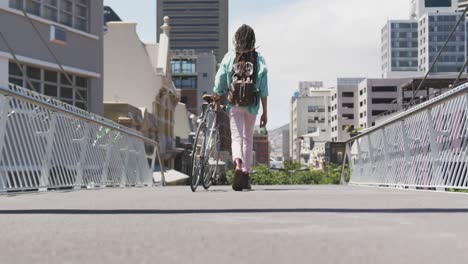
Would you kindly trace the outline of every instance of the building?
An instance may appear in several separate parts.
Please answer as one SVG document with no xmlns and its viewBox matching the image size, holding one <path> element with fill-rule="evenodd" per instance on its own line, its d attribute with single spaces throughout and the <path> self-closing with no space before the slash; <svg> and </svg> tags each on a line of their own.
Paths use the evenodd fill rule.
<svg viewBox="0 0 468 264">
<path fill-rule="evenodd" d="M 68 0 L 64 6 L 64 1 L 31 1 L 21 0 L 11 1 L 2 0 L 0 4 L 0 31 L 5 39 L 0 39 L 0 85 L 6 85 L 10 83 L 30 89 L 97 114 L 103 114 L 103 27 L 102 23 L 103 7 L 103 0 Z M 13 59 L 14 55 L 18 58 L 20 65 Z M 23 9 L 27 11 L 27 17 L 23 13 Z"/>
<path fill-rule="evenodd" d="M 381 32 L 382 78 L 404 78 L 421 77 L 430 69 L 430 65 L 434 62 L 437 54 L 448 36 L 456 24 L 461 15 L 458 11 L 458 0 L 411 0 L 410 19 L 406 20 L 389 20 L 383 28 Z M 441 74 L 458 72 L 462 69 L 466 56 L 466 29 L 465 21 L 462 21 L 455 35 L 449 42 L 434 68 L 431 70 L 431 74 Z"/>
<path fill-rule="evenodd" d="M 462 14 L 453 12 L 439 12 L 437 13 L 427 13 L 421 16 L 419 20 L 419 70 L 425 72 L 429 70 L 430 66 L 434 61 L 442 45 L 446 40 L 448 36 L 460 18 Z M 458 27 L 454 35 L 449 42 L 447 46 L 435 65 L 431 72 L 438 73 L 448 73 L 453 72 L 457 73 L 461 71 L 464 65 L 466 54 L 466 32 L 465 17 L 462 22 Z"/>
<path fill-rule="evenodd" d="M 350 138 L 350 131 L 354 130 L 358 125 L 358 106 L 357 102 L 359 84 L 366 78 L 338 78 L 337 83 L 337 88 L 333 89 L 331 99 L 331 138 L 333 142 L 343 142 Z"/>
<path fill-rule="evenodd" d="M 452 13 L 458 9 L 459 0 L 411 0 L 410 15 L 411 19 L 416 19 L 421 17 L 427 12 L 431 13 L 444 12 L 452 12 Z"/>
<path fill-rule="evenodd" d="M 290 157 L 295 161 L 305 162 L 309 157 L 310 153 L 303 153 L 301 150 L 302 139 L 305 134 L 312 138 L 316 142 L 327 142 L 331 141 L 330 121 L 331 107 L 331 89 L 317 88 L 309 88 L 305 95 L 299 95 L 299 92 L 292 98 L 290 111 L 291 115 L 290 132 Z M 306 156 L 302 157 L 302 153 Z"/>
<path fill-rule="evenodd" d="M 418 69 L 418 22 L 415 20 L 389 20 L 383 28 L 381 33 L 382 37 L 381 53 L 382 55 L 382 78 L 406 77 L 417 75 Z"/>
<path fill-rule="evenodd" d="M 394 111 L 395 107 L 397 104 L 400 92 L 398 88 L 409 80 L 407 79 L 365 79 L 359 84 L 358 89 L 359 94 L 355 97 L 357 98 L 356 105 L 358 108 L 358 124 L 359 128 L 363 129 L 371 127 L 375 125 L 380 116 L 390 111 Z"/>
<path fill-rule="evenodd" d="M 197 1 L 191 0 L 157 0 L 158 29 L 161 25 L 162 21 L 160 18 L 168 16 L 172 19 L 171 49 L 178 50 L 194 50 L 198 53 L 214 53 L 219 63 L 228 50 L 228 38 L 229 0 L 223 0 Z"/>
<path fill-rule="evenodd" d="M 186 104 L 188 111 L 194 114 L 200 114 L 202 102 L 202 95 L 205 93 L 212 93 L 217 64 L 215 55 L 208 53 L 202 53 L 196 54 L 195 50 L 185 50 L 181 51 L 173 50 L 171 54 L 172 79 L 176 88 L 180 89 L 181 93 L 181 102 Z"/>
<path fill-rule="evenodd" d="M 266 129 L 262 129 L 257 127 L 255 130 L 254 134 L 253 145 L 253 150 L 255 154 L 255 165 L 260 165 L 258 164 L 270 166 L 270 146 L 269 137 L 268 133 Z"/>
<path fill-rule="evenodd" d="M 104 84 L 104 99 L 106 103 L 123 103 L 140 108 L 144 108 L 150 113 L 156 115 L 159 142 L 165 165 L 170 168 L 174 167 L 175 147 L 175 111 L 180 99 L 179 93 L 173 85 L 171 73 L 169 46 L 169 36 L 170 28 L 168 24 L 170 18 L 165 18 L 165 24 L 163 25 L 159 43 L 143 43 L 139 38 L 136 31 L 137 24 L 132 22 L 107 22 L 107 31 L 104 37 L 104 59 L 105 63 Z"/>
</svg>

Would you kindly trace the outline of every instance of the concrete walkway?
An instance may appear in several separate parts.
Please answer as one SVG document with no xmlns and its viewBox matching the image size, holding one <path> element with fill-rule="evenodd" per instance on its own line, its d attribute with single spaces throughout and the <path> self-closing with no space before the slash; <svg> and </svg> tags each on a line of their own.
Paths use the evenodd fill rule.
<svg viewBox="0 0 468 264">
<path fill-rule="evenodd" d="M 446 263 L 465 263 L 468 258 L 468 195 L 335 186 L 298 187 L 256 187 L 257 191 L 237 193 L 223 187 L 213 187 L 212 191 L 190 192 L 189 187 L 93 190 L 76 192 L 63 192 L 9 196 L 0 196 L 0 263 L 238 263 Z"/>
</svg>

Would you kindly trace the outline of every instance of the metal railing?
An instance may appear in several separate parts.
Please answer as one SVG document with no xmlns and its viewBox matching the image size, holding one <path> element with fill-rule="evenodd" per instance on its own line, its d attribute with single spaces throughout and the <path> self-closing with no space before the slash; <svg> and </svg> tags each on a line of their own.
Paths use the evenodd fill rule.
<svg viewBox="0 0 468 264">
<path fill-rule="evenodd" d="M 468 84 L 464 84 L 440 96 L 427 101 L 393 117 L 374 127 L 368 129 L 347 142 L 346 155 L 350 165 L 351 175 L 350 184 L 414 188 L 440 188 L 468 189 Z"/>
<path fill-rule="evenodd" d="M 13 85 L 5 87 L 0 86 L 0 192 L 10 191 L 43 190 L 62 188 L 71 188 L 80 189 L 84 187 L 127 186 L 153 185 L 153 173 L 156 157 L 160 159 L 158 142 L 146 138 L 131 129 L 122 126 L 102 117 L 85 111 L 38 93 Z M 153 152 L 150 156 L 151 165 L 145 149 L 145 143 L 153 147 Z M 164 184 L 164 174 L 161 182 Z"/>
</svg>

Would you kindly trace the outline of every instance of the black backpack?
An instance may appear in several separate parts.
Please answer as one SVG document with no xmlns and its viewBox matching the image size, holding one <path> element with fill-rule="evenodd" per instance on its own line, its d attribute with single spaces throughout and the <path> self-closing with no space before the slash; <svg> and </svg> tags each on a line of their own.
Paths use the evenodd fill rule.
<svg viewBox="0 0 468 264">
<path fill-rule="evenodd" d="M 242 52 L 236 52 L 236 57 L 235 61 L 233 65 L 232 74 L 232 81 L 228 99 L 230 103 L 236 106 L 249 106 L 257 104 L 257 91 L 255 87 L 256 82 L 258 73 L 257 64 L 258 57 L 257 53 L 254 48 L 253 50 Z"/>
</svg>

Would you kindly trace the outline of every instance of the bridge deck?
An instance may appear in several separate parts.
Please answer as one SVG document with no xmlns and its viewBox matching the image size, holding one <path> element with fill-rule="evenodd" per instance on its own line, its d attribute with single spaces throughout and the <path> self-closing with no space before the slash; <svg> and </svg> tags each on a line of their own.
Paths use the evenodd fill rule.
<svg viewBox="0 0 468 264">
<path fill-rule="evenodd" d="M 215 187 L 212 191 L 191 193 L 187 187 L 93 190 L 89 191 L 30 194 L 15 196 L 0 196 L 0 263 L 278 263 L 454 263 L 468 257 L 468 195 L 335 186 L 317 186 L 313 187 L 257 187 L 258 191 L 235 193 L 226 188 Z"/>
</svg>

